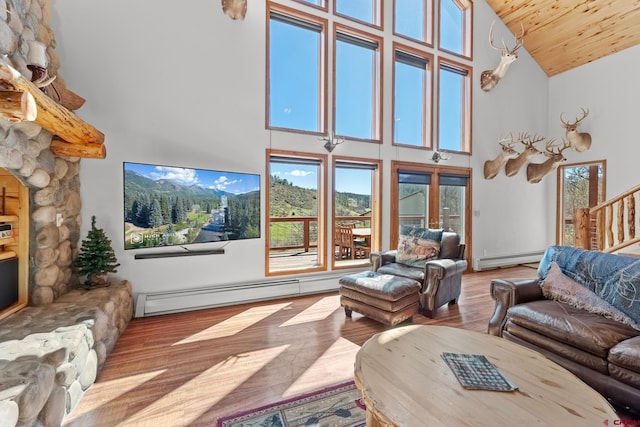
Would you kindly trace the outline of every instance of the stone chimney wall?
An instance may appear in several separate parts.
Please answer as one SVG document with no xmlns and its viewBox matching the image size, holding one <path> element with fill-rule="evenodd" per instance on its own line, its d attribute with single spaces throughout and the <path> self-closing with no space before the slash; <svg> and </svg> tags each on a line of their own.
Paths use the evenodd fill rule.
<svg viewBox="0 0 640 427">
<path fill-rule="evenodd" d="M 30 198 L 29 287 L 29 305 L 44 305 L 49 304 L 78 285 L 79 281 L 73 272 L 71 265 L 80 240 L 81 208 L 79 173 L 80 158 L 64 158 L 53 154 L 50 149 L 53 134 L 32 122 L 13 123 L 0 118 L 0 168 L 5 168 L 29 188 Z M 57 76 L 57 81 L 62 82 L 61 77 L 57 74 L 60 64 L 56 53 L 54 36 L 50 28 L 50 0 L 6 0 L 0 2 L 0 55 L 25 77 L 31 79 L 31 72 L 28 67 L 29 41 L 38 41 L 46 46 L 48 76 Z M 57 218 L 61 214 L 62 224 L 57 225 Z"/>
</svg>

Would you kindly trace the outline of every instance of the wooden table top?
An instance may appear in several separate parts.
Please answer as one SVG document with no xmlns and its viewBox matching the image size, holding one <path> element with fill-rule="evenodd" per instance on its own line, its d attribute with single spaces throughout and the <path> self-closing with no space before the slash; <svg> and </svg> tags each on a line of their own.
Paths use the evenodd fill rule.
<svg viewBox="0 0 640 427">
<path fill-rule="evenodd" d="M 357 354 L 355 364 L 355 381 L 367 405 L 367 420 L 368 426 L 496 426 L 532 425 L 585 426 L 600 426 L 606 420 L 620 419 L 606 399 L 567 370 L 534 351 L 501 338 L 486 334 L 443 326 L 410 325 L 391 329 L 375 335 L 364 344 Z M 482 354 L 509 380 L 519 387 L 516 391 L 508 392 L 464 389 L 441 356 L 442 352 Z"/>
</svg>

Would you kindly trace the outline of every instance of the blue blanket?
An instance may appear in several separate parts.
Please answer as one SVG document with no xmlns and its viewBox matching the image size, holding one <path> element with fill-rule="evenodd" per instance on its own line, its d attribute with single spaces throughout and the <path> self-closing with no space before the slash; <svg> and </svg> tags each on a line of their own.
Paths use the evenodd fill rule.
<svg viewBox="0 0 640 427">
<path fill-rule="evenodd" d="M 584 250 L 566 246 L 551 246 L 546 251 L 540 263 L 538 270 L 538 276 L 542 281 L 546 276 L 552 262 L 556 262 L 564 274 L 588 289 L 632 319 L 635 323 L 640 324 L 640 259 L 593 251 Z"/>
</svg>

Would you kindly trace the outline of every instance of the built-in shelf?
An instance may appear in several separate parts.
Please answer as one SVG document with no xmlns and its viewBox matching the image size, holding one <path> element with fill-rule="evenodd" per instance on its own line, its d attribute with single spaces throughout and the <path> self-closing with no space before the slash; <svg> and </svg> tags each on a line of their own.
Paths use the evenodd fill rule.
<svg viewBox="0 0 640 427">
<path fill-rule="evenodd" d="M 14 215 L 0 215 L 0 223 L 7 222 L 17 222 L 18 220 L 18 216 Z"/>
<path fill-rule="evenodd" d="M 11 245 L 15 244 L 15 239 L 12 237 L 9 237 L 5 238 L 0 238 L 0 246 L 5 245 Z"/>
<path fill-rule="evenodd" d="M 17 256 L 15 251 L 2 251 L 4 252 L 0 252 L 0 260 L 3 260 L 13 258 Z"/>
<path fill-rule="evenodd" d="M 207 250 L 188 250 L 178 251 L 164 252 L 142 253 L 135 254 L 134 259 L 151 259 L 156 258 L 179 257 L 189 256 L 208 255 L 216 255 L 225 253 L 224 249 L 209 249 Z"/>
</svg>

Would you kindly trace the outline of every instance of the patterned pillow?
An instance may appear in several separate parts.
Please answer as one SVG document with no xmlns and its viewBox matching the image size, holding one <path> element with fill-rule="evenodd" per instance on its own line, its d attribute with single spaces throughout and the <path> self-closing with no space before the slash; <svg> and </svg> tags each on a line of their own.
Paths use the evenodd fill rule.
<svg viewBox="0 0 640 427">
<path fill-rule="evenodd" d="M 396 262 L 415 267 L 423 267 L 429 259 L 437 258 L 440 248 L 440 243 L 434 240 L 406 235 L 401 235 L 396 255 Z"/>
</svg>

